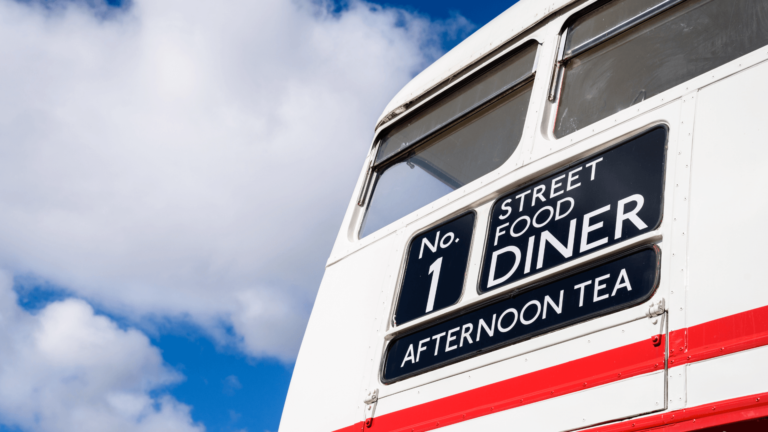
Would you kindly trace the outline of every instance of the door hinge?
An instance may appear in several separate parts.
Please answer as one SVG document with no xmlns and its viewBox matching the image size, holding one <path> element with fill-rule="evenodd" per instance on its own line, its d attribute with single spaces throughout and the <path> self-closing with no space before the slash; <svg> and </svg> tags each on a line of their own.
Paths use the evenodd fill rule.
<svg viewBox="0 0 768 432">
<path fill-rule="evenodd" d="M 378 396 L 379 390 L 375 388 L 373 391 L 369 392 L 367 396 L 364 400 L 365 408 L 365 427 L 368 428 L 372 427 L 373 422 L 373 418 L 375 414 L 376 407 L 378 400 Z"/>
<path fill-rule="evenodd" d="M 649 307 L 649 309 L 646 316 L 650 318 L 664 314 L 666 309 L 665 306 L 665 301 L 663 297 L 656 303 L 652 303 Z"/>
</svg>

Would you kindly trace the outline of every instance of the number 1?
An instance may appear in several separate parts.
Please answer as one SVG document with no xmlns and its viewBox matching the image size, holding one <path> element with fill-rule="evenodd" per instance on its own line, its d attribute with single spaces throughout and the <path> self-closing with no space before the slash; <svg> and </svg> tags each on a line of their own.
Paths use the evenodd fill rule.
<svg viewBox="0 0 768 432">
<path fill-rule="evenodd" d="M 430 267 L 429 272 L 432 276 L 426 311 L 425 313 L 429 313 L 433 310 L 439 277 L 443 258 L 441 257 L 434 262 Z"/>
</svg>

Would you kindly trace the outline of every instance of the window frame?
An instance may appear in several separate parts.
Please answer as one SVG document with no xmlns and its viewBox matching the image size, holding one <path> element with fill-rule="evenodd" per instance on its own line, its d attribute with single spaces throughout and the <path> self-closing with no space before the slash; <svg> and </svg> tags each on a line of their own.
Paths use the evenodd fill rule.
<svg viewBox="0 0 768 432">
<path fill-rule="evenodd" d="M 535 80 L 542 52 L 541 46 L 543 42 L 535 38 L 528 38 L 501 52 L 474 68 L 471 72 L 465 74 L 459 79 L 410 108 L 400 113 L 400 115 L 376 131 L 369 157 L 369 161 L 357 201 L 357 206 L 362 208 L 363 214 L 357 223 L 356 236 L 359 241 L 364 238 L 360 234 L 380 173 L 398 162 L 407 154 L 418 149 L 435 137 L 450 129 L 474 114 L 490 106 L 527 85 L 532 84 Z M 500 64 L 512 58 L 533 45 L 536 51 L 531 69 L 526 75 L 503 87 L 486 98 L 425 133 L 406 147 L 402 148 L 378 162 L 376 161 L 382 146 L 382 137 L 393 128 L 401 124 L 413 116 L 428 110 L 446 97 L 468 85 L 473 81 Z M 527 114 L 524 122 L 528 121 Z"/>
<path fill-rule="evenodd" d="M 657 5 L 633 17 L 626 20 L 571 49 L 571 53 L 565 54 L 566 44 L 570 29 L 576 21 L 588 14 L 616 0 L 599 0 L 594 3 L 572 15 L 565 21 L 559 35 L 558 40 L 557 58 L 554 66 L 555 70 L 552 79 L 548 98 L 549 102 L 559 102 L 559 98 L 562 88 L 565 67 L 568 62 L 587 51 L 649 20 L 686 1 L 687 0 L 664 0 Z M 555 128 L 556 119 L 551 127 Z"/>
</svg>

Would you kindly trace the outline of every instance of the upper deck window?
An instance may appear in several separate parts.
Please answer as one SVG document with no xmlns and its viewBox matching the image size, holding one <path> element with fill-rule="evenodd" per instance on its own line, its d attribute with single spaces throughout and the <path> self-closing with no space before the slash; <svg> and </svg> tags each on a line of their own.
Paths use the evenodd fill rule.
<svg viewBox="0 0 768 432">
<path fill-rule="evenodd" d="M 560 100 L 554 133 L 558 137 L 562 137 L 733 60 L 768 44 L 768 2 L 763 0 L 614 0 L 578 18 L 567 29 L 562 55 L 563 69 Z"/>
<path fill-rule="evenodd" d="M 538 45 L 532 42 L 512 56 L 504 60 L 429 106 L 399 123 L 386 132 L 380 140 L 373 173 L 374 185 L 369 206 L 359 235 L 363 237 L 393 222 L 427 204 L 498 168 L 512 155 L 520 141 L 531 93 L 536 54 Z"/>
</svg>

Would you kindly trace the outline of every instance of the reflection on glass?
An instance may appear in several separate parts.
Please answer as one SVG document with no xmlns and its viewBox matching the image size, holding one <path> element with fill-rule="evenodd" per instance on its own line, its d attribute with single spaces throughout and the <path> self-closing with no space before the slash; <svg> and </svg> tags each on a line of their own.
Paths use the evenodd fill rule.
<svg viewBox="0 0 768 432">
<path fill-rule="evenodd" d="M 402 149 L 407 148 L 421 138 L 441 127 L 446 125 L 461 115 L 478 106 L 516 82 L 532 74 L 538 44 L 532 43 L 524 48 L 513 57 L 503 62 L 429 107 L 429 108 L 405 120 L 388 132 L 382 139 L 376 162 L 382 162 Z"/>
<path fill-rule="evenodd" d="M 565 67 L 561 99 L 555 130 L 556 136 L 562 137 L 733 60 L 768 44 L 768 0 L 690 0 L 570 60 Z"/>
<path fill-rule="evenodd" d="M 363 237 L 387 225 L 499 167 L 510 157 L 517 147 L 521 138 L 532 87 L 530 83 L 435 137 L 431 142 L 404 155 L 377 173 L 378 177 L 360 234 Z"/>
</svg>

